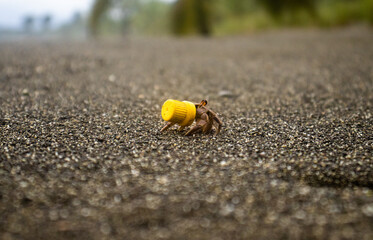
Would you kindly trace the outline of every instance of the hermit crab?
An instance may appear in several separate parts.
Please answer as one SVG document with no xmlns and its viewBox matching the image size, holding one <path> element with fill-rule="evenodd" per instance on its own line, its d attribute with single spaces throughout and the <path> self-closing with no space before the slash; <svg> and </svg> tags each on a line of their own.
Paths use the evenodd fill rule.
<svg viewBox="0 0 373 240">
<path fill-rule="evenodd" d="M 179 131 L 185 130 L 185 127 L 191 125 L 195 121 L 195 125 L 190 128 L 184 135 L 188 136 L 198 132 L 207 133 L 211 132 L 214 127 L 215 129 L 214 137 L 220 132 L 222 126 L 222 122 L 219 118 L 216 113 L 207 107 L 207 100 L 203 100 L 199 103 L 194 103 L 187 101 L 180 101 L 169 99 L 163 104 L 162 111 L 162 118 L 169 122 L 161 129 L 161 133 L 176 124 L 180 126 L 178 130 Z"/>
</svg>

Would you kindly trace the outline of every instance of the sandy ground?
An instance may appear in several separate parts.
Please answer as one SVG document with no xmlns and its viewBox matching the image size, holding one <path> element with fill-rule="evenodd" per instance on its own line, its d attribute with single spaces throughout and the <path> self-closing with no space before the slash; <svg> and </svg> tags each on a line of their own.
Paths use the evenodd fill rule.
<svg viewBox="0 0 373 240">
<path fill-rule="evenodd" d="M 363 27 L 334 30 L 297 30 L 277 31 L 246 36 L 211 39 L 133 39 L 97 42 L 16 42 L 0 44 L 0 239 L 281 239 L 373 239 L 373 31 Z M 158 131 L 164 124 L 160 115 L 162 103 L 169 98 L 198 102 L 208 98 L 210 107 L 218 113 L 224 124 L 223 130 L 218 136 L 197 134 L 188 138 L 174 129 L 164 133 Z"/>
</svg>

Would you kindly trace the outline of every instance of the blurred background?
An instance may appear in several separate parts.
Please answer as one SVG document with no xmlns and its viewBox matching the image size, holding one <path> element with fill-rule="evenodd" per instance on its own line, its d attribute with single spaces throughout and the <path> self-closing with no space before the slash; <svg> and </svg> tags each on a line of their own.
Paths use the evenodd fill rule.
<svg viewBox="0 0 373 240">
<path fill-rule="evenodd" d="M 268 29 L 298 27 L 318 27 L 327 28 L 352 24 L 368 24 L 373 27 L 373 0 L 78 0 L 57 0 L 53 1 L 45 0 L 0 0 L 0 39 L 32 37 L 37 38 L 57 38 L 62 37 L 79 38 L 125 36 L 130 35 L 167 35 L 186 36 L 190 35 L 217 36 L 248 33 Z"/>
</svg>

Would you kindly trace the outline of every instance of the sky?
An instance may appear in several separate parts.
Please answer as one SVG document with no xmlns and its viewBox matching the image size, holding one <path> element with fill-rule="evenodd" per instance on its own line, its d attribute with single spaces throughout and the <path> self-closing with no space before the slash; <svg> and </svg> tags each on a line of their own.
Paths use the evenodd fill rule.
<svg viewBox="0 0 373 240">
<path fill-rule="evenodd" d="M 47 14 L 51 14 L 53 16 L 53 20 L 54 24 L 60 24 L 72 18 L 73 14 L 78 11 L 84 13 L 88 12 L 94 0 L 0 0 L 0 28 L 16 29 L 22 27 L 22 21 L 24 16 L 29 15 L 33 16 L 36 18 L 41 18 Z"/>
<path fill-rule="evenodd" d="M 51 14 L 53 17 L 52 21 L 54 26 L 58 25 L 67 21 L 77 12 L 83 13 L 83 14 L 88 12 L 92 5 L 94 0 L 0 0 L 0 28 L 11 29 L 20 29 L 22 25 L 22 21 L 25 16 L 28 15 L 34 16 L 36 19 L 41 18 L 47 14 Z M 169 2 L 174 0 L 161 0 L 164 1 Z"/>
</svg>

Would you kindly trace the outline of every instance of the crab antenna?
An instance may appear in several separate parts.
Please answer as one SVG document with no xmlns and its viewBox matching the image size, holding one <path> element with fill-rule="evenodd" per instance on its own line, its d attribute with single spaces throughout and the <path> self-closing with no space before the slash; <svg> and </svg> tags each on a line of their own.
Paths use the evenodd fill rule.
<svg viewBox="0 0 373 240">
<path fill-rule="evenodd" d="M 207 105 L 207 100 L 202 100 L 200 104 L 200 105 L 204 106 Z"/>
</svg>

